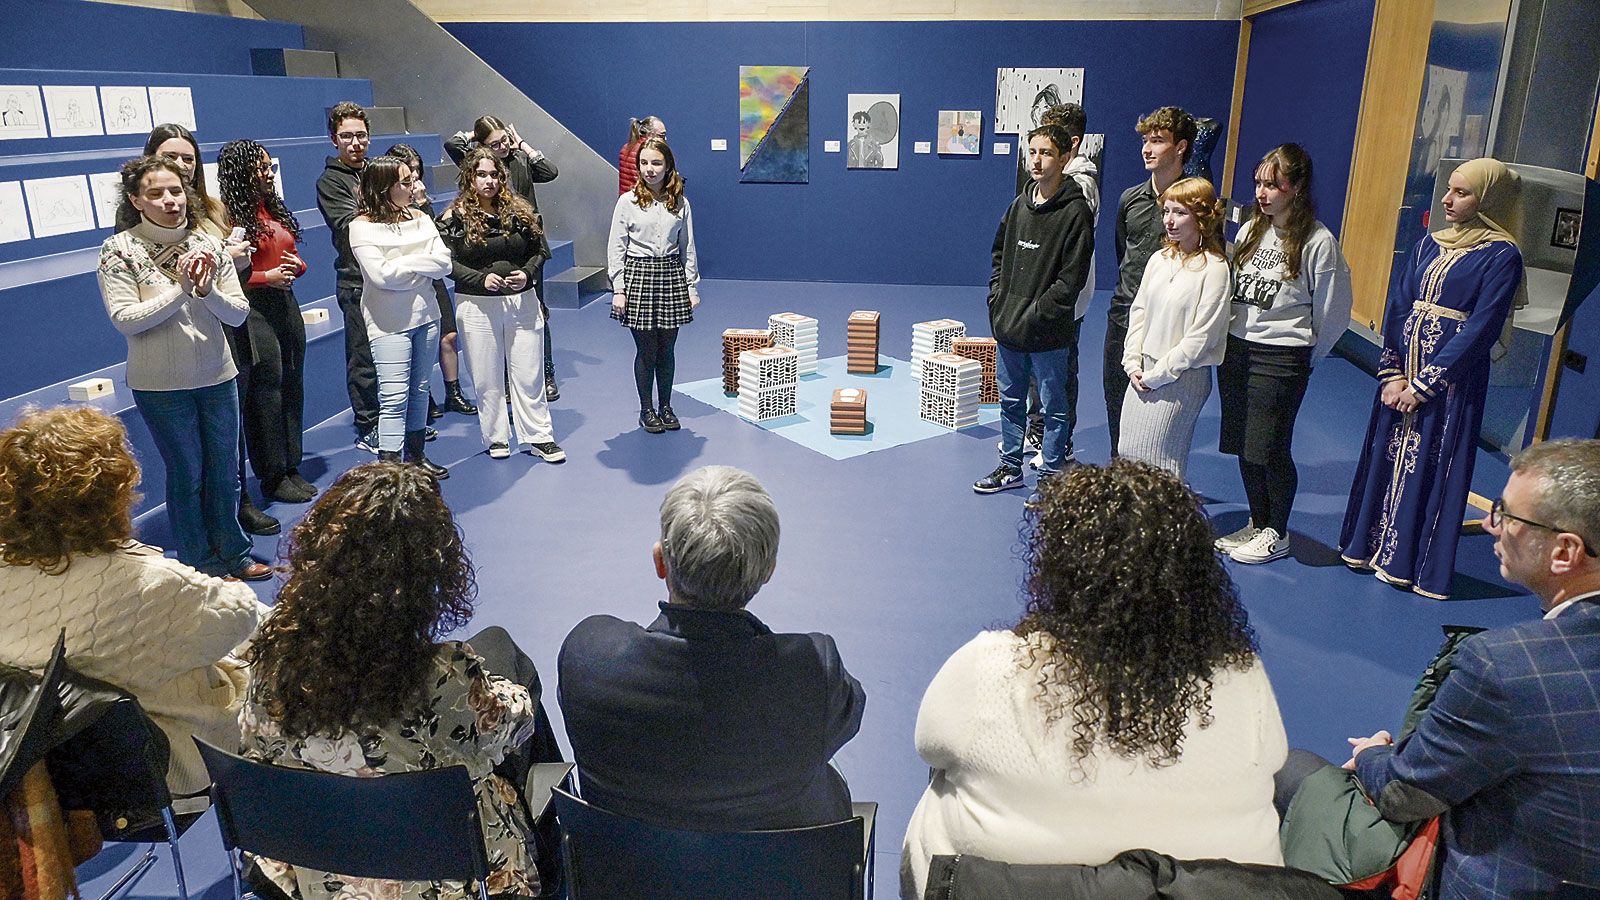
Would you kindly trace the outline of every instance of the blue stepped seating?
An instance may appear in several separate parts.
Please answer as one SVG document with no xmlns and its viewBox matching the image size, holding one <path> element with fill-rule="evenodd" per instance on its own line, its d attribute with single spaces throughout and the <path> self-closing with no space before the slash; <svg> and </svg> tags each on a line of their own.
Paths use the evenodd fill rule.
<svg viewBox="0 0 1600 900">
<path fill-rule="evenodd" d="M 31 0 L 25 3 L 6 3 L 7 65 L 132 71 L 147 70 L 157 47 L 170 65 L 179 65 L 187 73 L 252 75 L 250 50 L 259 47 L 304 48 L 303 28 L 297 24 L 76 0 Z"/>
</svg>

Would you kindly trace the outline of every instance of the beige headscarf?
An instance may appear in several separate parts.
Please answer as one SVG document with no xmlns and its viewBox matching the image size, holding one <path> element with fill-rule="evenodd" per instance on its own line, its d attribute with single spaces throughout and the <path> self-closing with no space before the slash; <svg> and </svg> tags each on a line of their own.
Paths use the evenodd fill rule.
<svg viewBox="0 0 1600 900">
<path fill-rule="evenodd" d="M 1455 171 L 1463 176 L 1479 200 L 1477 214 L 1470 220 L 1433 232 L 1432 237 L 1445 250 L 1469 248 L 1488 241 L 1501 240 L 1517 243 L 1509 228 L 1513 227 L 1520 190 L 1520 176 L 1496 159 L 1484 157 L 1464 162 Z"/>
</svg>

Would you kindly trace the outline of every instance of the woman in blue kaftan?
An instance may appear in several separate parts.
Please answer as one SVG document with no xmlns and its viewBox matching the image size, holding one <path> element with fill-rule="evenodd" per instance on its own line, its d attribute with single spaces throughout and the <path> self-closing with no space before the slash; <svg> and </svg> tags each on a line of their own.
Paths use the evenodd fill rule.
<svg viewBox="0 0 1600 900">
<path fill-rule="evenodd" d="M 1385 315 L 1377 397 L 1344 519 L 1340 542 L 1342 558 L 1351 568 L 1372 570 L 1379 579 L 1429 598 L 1448 599 L 1459 534 L 1473 470 L 1491 364 L 1490 351 L 1498 339 L 1524 276 L 1521 254 L 1511 234 L 1502 226 L 1516 209 L 1519 177 L 1496 159 L 1482 158 L 1464 163 L 1453 173 L 1443 203 L 1451 226 L 1424 237 L 1409 255 L 1402 283 L 1390 297 Z"/>
</svg>

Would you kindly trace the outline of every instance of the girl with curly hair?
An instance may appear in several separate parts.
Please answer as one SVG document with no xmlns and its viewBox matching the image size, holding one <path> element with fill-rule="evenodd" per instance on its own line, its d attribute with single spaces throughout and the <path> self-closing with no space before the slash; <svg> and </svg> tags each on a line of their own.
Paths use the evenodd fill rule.
<svg viewBox="0 0 1600 900">
<path fill-rule="evenodd" d="M 464 764 L 473 782 L 490 865 L 489 892 L 537 897 L 539 891 L 530 824 L 520 794 L 521 779 L 496 773 L 527 770 L 508 765 L 534 734 L 539 688 L 537 675 L 503 630 L 492 628 L 464 642 L 440 640 L 470 620 L 476 592 L 474 571 L 459 530 L 435 480 L 413 466 L 381 461 L 355 467 L 331 485 L 287 538 L 285 553 L 290 573 L 272 612 L 249 650 L 254 682 L 241 717 L 245 756 L 271 764 L 362 777 Z M 476 888 L 459 882 L 398 882 L 319 872 L 257 857 L 259 871 L 288 896 L 307 900 L 352 896 L 439 900 L 465 900 Z"/>
<path fill-rule="evenodd" d="M 902 896 L 922 897 L 931 856 L 966 853 L 1010 863 L 1102 864 L 1123 850 L 1147 848 L 1182 859 L 1224 858 L 1240 862 L 1282 865 L 1272 779 L 1288 755 L 1285 731 L 1245 613 L 1212 547 L 1213 536 L 1196 497 L 1172 474 L 1147 464 L 1118 458 L 1106 467 L 1079 465 L 1044 483 L 1027 514 L 1027 606 L 1021 621 L 1011 630 L 982 632 L 953 655 L 936 674 L 922 701 L 915 732 L 918 752 L 936 772 L 907 829 L 902 860 Z"/>
<path fill-rule="evenodd" d="M 1211 369 L 1222 361 L 1228 328 L 1230 274 L 1221 236 L 1224 206 L 1205 179 L 1187 178 L 1172 184 L 1160 197 L 1165 246 L 1150 258 L 1129 311 L 1128 324 L 1121 362 L 1129 383 L 1121 409 L 1117 454 L 1159 465 L 1183 478 L 1198 417 L 1211 391 Z"/>
<path fill-rule="evenodd" d="M 244 293 L 252 309 L 244 325 L 234 329 L 235 360 L 241 372 L 244 429 L 250 460 L 265 496 L 288 503 L 306 503 L 317 491 L 297 470 L 302 457 L 303 417 L 303 384 L 306 332 L 292 285 L 308 268 L 297 252 L 300 225 L 277 193 L 272 162 L 264 147 L 252 140 L 237 140 L 224 145 L 218 157 L 218 185 L 230 224 L 254 247 Z"/>
<path fill-rule="evenodd" d="M 670 406 L 675 369 L 675 344 L 679 327 L 689 323 L 700 300 L 696 288 L 699 278 L 690 205 L 683 193 L 683 182 L 665 138 L 651 135 L 643 139 L 636 154 L 639 180 L 632 190 L 618 197 L 611 224 L 608 257 L 608 273 L 614 294 L 610 314 L 629 329 L 636 343 L 635 376 L 641 410 L 638 422 L 646 432 L 658 433 L 682 427 Z M 651 401 L 651 386 L 655 386 L 659 407 Z"/>
<path fill-rule="evenodd" d="M 247 585 L 206 576 L 134 539 L 131 512 L 140 475 L 120 420 L 89 406 L 25 411 L 16 425 L 0 433 L 0 609 L 0 663 L 39 671 L 48 662 L 59 630 L 66 629 L 67 662 L 81 673 L 133 692 L 167 737 L 172 751 L 166 779 L 172 792 L 186 794 L 203 790 L 209 782 L 191 735 L 228 748 L 239 741 L 238 719 L 248 675 L 235 654 L 267 611 Z"/>
<path fill-rule="evenodd" d="M 533 206 L 508 188 L 506 165 L 491 149 L 479 148 L 466 153 L 459 177 L 459 193 L 439 222 L 442 238 L 453 254 L 452 273 L 460 306 L 459 316 L 469 370 L 479 395 L 481 436 L 491 458 L 504 459 L 510 456 L 514 424 L 517 444 L 527 446 L 530 454 L 549 462 L 564 462 L 566 453 L 555 443 L 545 390 L 544 339 L 545 319 L 535 288 L 535 271 L 551 254 Z M 512 415 L 507 420 L 507 393 Z"/>
</svg>

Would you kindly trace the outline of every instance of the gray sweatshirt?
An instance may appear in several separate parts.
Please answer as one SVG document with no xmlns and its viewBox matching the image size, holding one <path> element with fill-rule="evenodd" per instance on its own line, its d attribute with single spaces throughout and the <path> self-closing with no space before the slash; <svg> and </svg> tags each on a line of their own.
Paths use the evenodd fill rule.
<svg viewBox="0 0 1600 900">
<path fill-rule="evenodd" d="M 1313 366 L 1327 355 L 1349 325 L 1352 302 L 1350 271 L 1337 240 L 1320 221 L 1303 246 L 1299 277 L 1291 279 L 1287 273 L 1287 262 L 1276 227 L 1263 236 L 1249 260 L 1235 259 L 1229 334 L 1259 344 L 1287 347 L 1311 346 Z M 1254 225 L 1254 220 L 1241 228 L 1236 243 L 1242 243 Z"/>
</svg>

